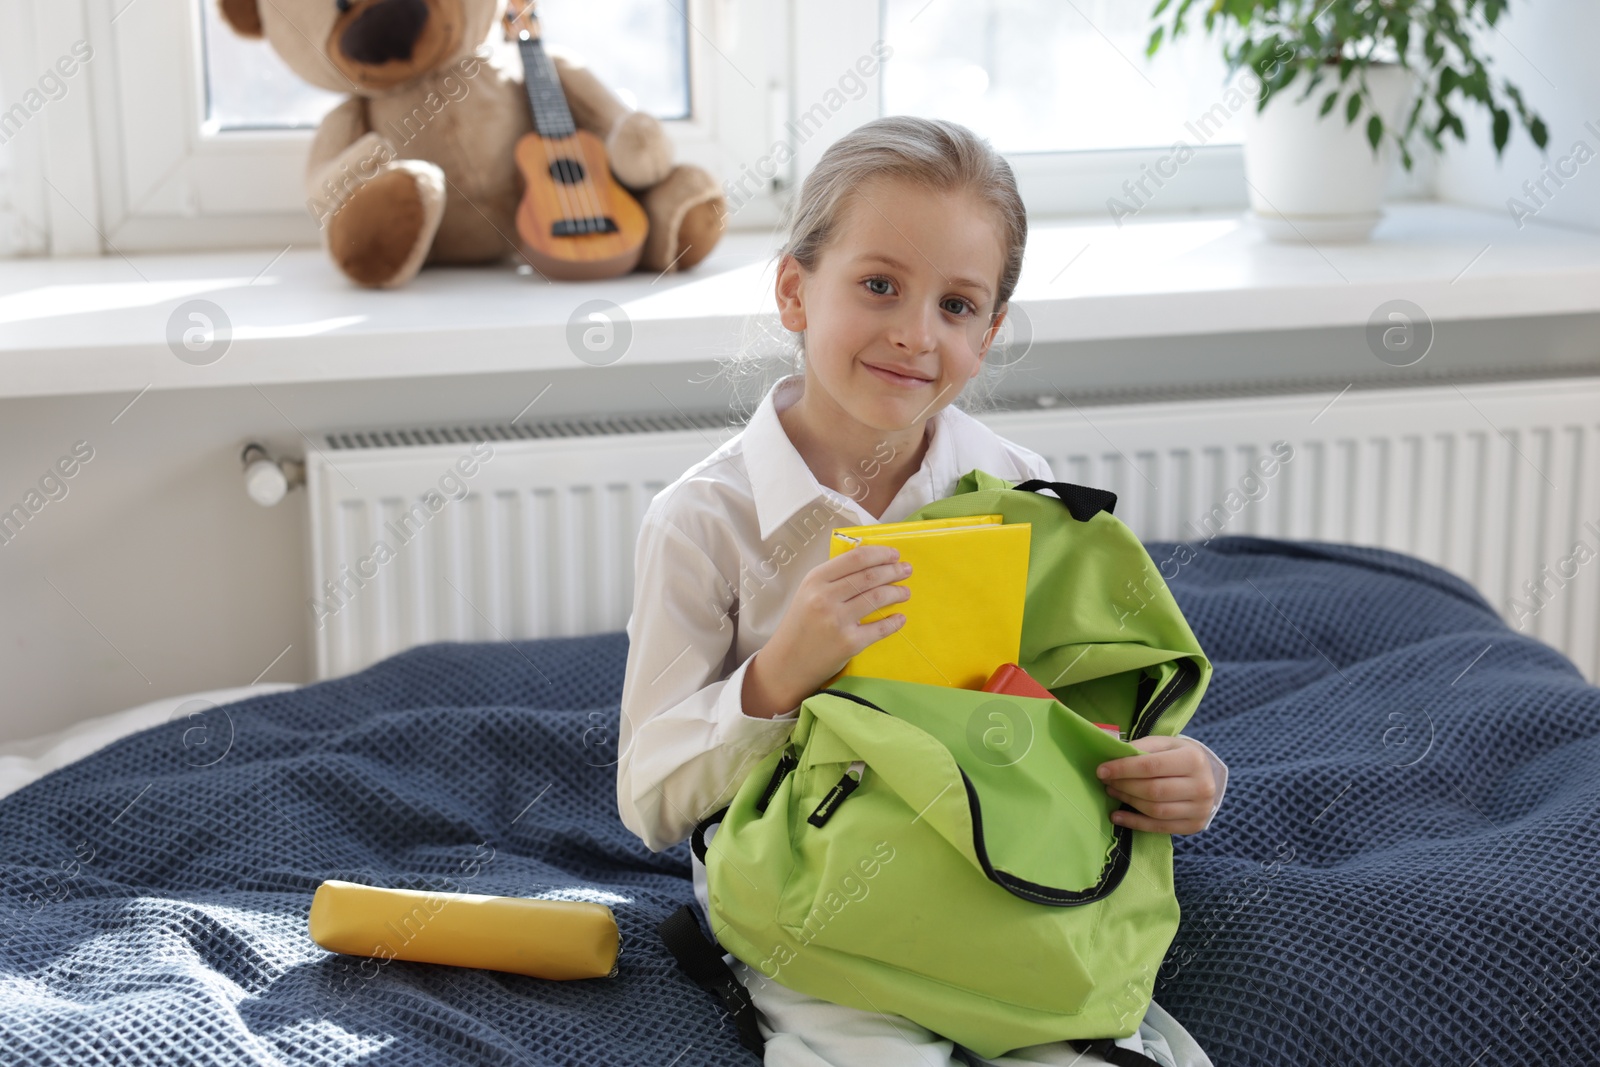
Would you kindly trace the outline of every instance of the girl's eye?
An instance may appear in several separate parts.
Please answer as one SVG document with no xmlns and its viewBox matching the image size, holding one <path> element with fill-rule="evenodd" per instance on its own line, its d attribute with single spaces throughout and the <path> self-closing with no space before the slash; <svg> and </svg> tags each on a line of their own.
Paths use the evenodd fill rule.
<svg viewBox="0 0 1600 1067">
<path fill-rule="evenodd" d="M 976 306 L 964 298 L 955 297 L 948 300 L 945 306 L 952 314 L 960 315 L 964 311 L 970 313 L 976 313 Z M 892 285 L 887 278 L 877 276 L 866 279 L 864 283 L 874 295 L 888 295 L 887 291 L 882 291 L 872 288 L 875 284 Z M 951 308 L 952 303 L 955 307 Z"/>
</svg>

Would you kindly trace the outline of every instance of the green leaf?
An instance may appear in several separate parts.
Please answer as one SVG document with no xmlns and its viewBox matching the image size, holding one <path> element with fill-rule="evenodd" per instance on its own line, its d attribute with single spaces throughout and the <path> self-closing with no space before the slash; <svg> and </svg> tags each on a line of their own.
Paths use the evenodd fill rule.
<svg viewBox="0 0 1600 1067">
<path fill-rule="evenodd" d="M 1240 58 L 1240 65 L 1248 67 L 1252 73 L 1259 73 L 1261 57 L 1265 55 L 1269 45 L 1265 42 L 1249 42 L 1241 49 Z"/>
<path fill-rule="evenodd" d="M 1165 9 L 1169 6 L 1171 0 L 1160 0 L 1155 8 L 1151 13 L 1152 18 L 1160 16 Z"/>
<path fill-rule="evenodd" d="M 1530 133 L 1537 146 L 1542 149 L 1546 146 L 1548 138 L 1547 130 L 1543 121 L 1536 116 L 1530 126 Z"/>
<path fill-rule="evenodd" d="M 1493 111 L 1493 137 L 1497 156 L 1501 154 L 1508 139 L 1510 129 L 1511 117 L 1508 111 L 1496 107 Z"/>
<path fill-rule="evenodd" d="M 1340 91 L 1336 89 L 1328 94 L 1325 98 L 1319 110 L 1319 117 L 1324 116 L 1330 111 L 1336 102 Z"/>
<path fill-rule="evenodd" d="M 1379 115 L 1375 114 L 1369 118 L 1366 131 L 1368 140 L 1375 154 L 1377 152 L 1378 146 L 1383 133 L 1383 123 Z"/>
<path fill-rule="evenodd" d="M 1424 38 L 1424 52 L 1431 66 L 1437 67 L 1442 61 L 1444 57 L 1444 49 L 1437 41 L 1436 35 L 1431 25 Z"/>
<path fill-rule="evenodd" d="M 1405 131 L 1405 135 L 1409 137 L 1410 133 L 1416 126 L 1422 109 L 1427 99 L 1426 94 L 1418 94 L 1410 113 Z"/>
<path fill-rule="evenodd" d="M 1462 90 L 1468 96 L 1486 104 L 1492 104 L 1488 79 L 1487 70 L 1479 64 L 1462 82 Z"/>
<path fill-rule="evenodd" d="M 1347 126 L 1353 123 L 1359 113 L 1361 104 L 1361 95 L 1359 90 L 1350 97 L 1346 107 L 1346 120 Z"/>
<path fill-rule="evenodd" d="M 1146 53 L 1147 57 L 1154 56 L 1160 46 L 1164 36 L 1165 26 L 1158 25 L 1152 33 L 1146 49 Z"/>
</svg>

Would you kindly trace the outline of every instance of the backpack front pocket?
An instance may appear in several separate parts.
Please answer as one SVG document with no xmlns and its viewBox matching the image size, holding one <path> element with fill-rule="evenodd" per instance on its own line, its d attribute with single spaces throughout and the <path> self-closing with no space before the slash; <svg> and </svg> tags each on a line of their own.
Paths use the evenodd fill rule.
<svg viewBox="0 0 1600 1067">
<path fill-rule="evenodd" d="M 1041 905 L 1002 887 L 984 872 L 978 851 L 971 783 L 939 740 L 918 727 L 866 706 L 841 703 L 822 707 L 791 778 L 786 811 L 793 872 L 782 889 L 777 918 L 795 959 L 809 953 L 845 953 L 955 988 L 985 990 L 984 995 L 1035 1010 L 1062 1013 L 1075 1011 L 1093 985 L 1077 949 L 1081 924 L 1062 923 L 1059 908 Z M 829 798 L 858 773 L 860 779 L 830 806 Z M 790 960 L 791 981 L 812 969 Z M 808 988 L 813 995 L 842 997 L 845 991 Z"/>
</svg>

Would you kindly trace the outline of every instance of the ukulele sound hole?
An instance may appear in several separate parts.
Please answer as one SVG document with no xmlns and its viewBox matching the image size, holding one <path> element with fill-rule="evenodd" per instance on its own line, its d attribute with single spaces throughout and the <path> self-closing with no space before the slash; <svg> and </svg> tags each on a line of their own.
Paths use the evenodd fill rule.
<svg viewBox="0 0 1600 1067">
<path fill-rule="evenodd" d="M 550 175 L 554 181 L 565 184 L 575 184 L 584 180 L 586 172 L 582 162 L 576 159 L 568 158 L 561 158 L 551 162 L 549 169 Z"/>
</svg>

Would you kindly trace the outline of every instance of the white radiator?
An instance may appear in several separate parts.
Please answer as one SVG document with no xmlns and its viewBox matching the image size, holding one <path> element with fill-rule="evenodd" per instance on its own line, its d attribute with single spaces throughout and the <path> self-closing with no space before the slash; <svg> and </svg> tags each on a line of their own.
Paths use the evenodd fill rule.
<svg viewBox="0 0 1600 1067">
<path fill-rule="evenodd" d="M 1600 378 L 1572 378 L 1082 407 L 1058 397 L 1056 407 L 983 416 L 996 431 L 1046 456 L 1059 479 L 1116 491 L 1118 515 L 1143 539 L 1197 542 L 1228 533 L 1355 543 L 1398 549 L 1442 566 L 1470 580 L 1511 624 L 1563 651 L 1591 681 L 1600 681 Z M 620 418 L 531 425 L 327 435 L 327 447 L 308 456 L 313 584 L 307 608 L 315 639 L 317 677 L 341 676 L 413 645 L 430 641 L 519 639 L 621 630 L 631 610 L 633 549 L 641 514 L 655 493 L 739 429 L 719 416 Z"/>
</svg>

